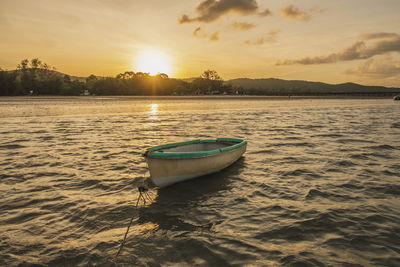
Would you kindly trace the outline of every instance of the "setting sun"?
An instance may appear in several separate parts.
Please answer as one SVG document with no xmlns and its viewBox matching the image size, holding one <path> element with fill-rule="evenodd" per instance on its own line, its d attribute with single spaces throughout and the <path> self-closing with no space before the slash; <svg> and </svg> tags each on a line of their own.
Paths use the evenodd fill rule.
<svg viewBox="0 0 400 267">
<path fill-rule="evenodd" d="M 171 73 L 171 70 L 170 59 L 167 55 L 160 51 L 151 49 L 150 49 L 140 52 L 136 59 L 136 70 L 139 72 L 150 73 L 150 75 L 155 75 L 159 73 L 163 73 L 169 75 L 170 77 Z"/>
</svg>

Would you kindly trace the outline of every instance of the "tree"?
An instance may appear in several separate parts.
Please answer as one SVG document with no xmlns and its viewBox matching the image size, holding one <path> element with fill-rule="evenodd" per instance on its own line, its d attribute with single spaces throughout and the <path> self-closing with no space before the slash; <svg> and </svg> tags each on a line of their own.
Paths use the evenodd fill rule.
<svg viewBox="0 0 400 267">
<path fill-rule="evenodd" d="M 96 93 L 93 91 L 95 90 L 94 87 L 98 80 L 96 76 L 92 74 L 90 76 L 86 78 L 86 85 L 87 91 L 88 89 L 90 93 L 92 94 Z"/>
<path fill-rule="evenodd" d="M 31 59 L 31 68 L 36 69 L 42 67 L 42 63 L 41 60 L 37 59 L 39 58 L 33 58 L 35 59 Z"/>
<path fill-rule="evenodd" d="M 17 70 L 21 71 L 20 72 L 19 82 L 22 94 L 29 94 L 29 92 L 33 86 L 34 83 L 33 78 L 31 74 L 28 70 L 29 70 L 29 60 L 27 59 L 23 59 L 17 66 Z"/>
<path fill-rule="evenodd" d="M 61 92 L 60 90 L 60 94 L 65 95 L 79 95 L 83 93 L 86 89 L 86 84 L 83 82 L 77 80 L 73 80 L 66 84 L 65 82 L 63 86 Z"/>
<path fill-rule="evenodd" d="M 201 78 L 209 80 L 222 80 L 222 79 L 215 70 L 207 70 L 202 73 L 204 74 L 201 74 Z"/>
<path fill-rule="evenodd" d="M 86 78 L 86 83 L 89 83 L 97 80 L 97 77 L 95 75 L 91 74 L 90 76 Z"/>
<path fill-rule="evenodd" d="M 29 61 L 28 59 L 23 59 L 20 64 L 17 65 L 18 74 L 17 81 L 20 88 L 20 94 L 28 94 L 32 92 L 35 94 L 59 94 L 59 93 L 68 81 L 64 80 L 61 74 L 51 70 L 51 66 L 43 62 L 38 58 L 34 58 Z"/>
<path fill-rule="evenodd" d="M 17 95 L 18 93 L 18 89 L 16 81 L 16 76 L 17 76 L 15 71 L 10 71 L 2 70 L 0 67 L 0 95 L 4 95 L 2 96 L 9 95 Z"/>
<path fill-rule="evenodd" d="M 29 62 L 29 60 L 27 59 L 25 59 L 21 61 L 21 63 L 17 65 L 17 69 L 20 70 L 26 70 L 28 66 Z"/>
<path fill-rule="evenodd" d="M 64 75 L 64 82 L 66 83 L 70 83 L 71 81 L 71 79 L 69 75 Z"/>
<path fill-rule="evenodd" d="M 192 82 L 192 84 L 195 88 L 195 92 L 198 93 L 203 94 L 207 94 L 222 93 L 223 89 L 223 83 L 222 79 L 215 70 L 206 70 L 201 74 L 200 78 L 196 79 Z"/>
<path fill-rule="evenodd" d="M 116 77 L 118 79 L 133 79 L 135 77 L 135 73 L 132 71 L 126 71 L 126 72 L 118 74 Z"/>
<path fill-rule="evenodd" d="M 149 78 L 152 76 L 148 73 L 138 72 L 135 74 L 135 77 L 140 79 L 143 78 Z"/>
<path fill-rule="evenodd" d="M 168 75 L 164 73 L 159 73 L 154 77 L 158 78 L 163 79 L 168 79 Z"/>
</svg>

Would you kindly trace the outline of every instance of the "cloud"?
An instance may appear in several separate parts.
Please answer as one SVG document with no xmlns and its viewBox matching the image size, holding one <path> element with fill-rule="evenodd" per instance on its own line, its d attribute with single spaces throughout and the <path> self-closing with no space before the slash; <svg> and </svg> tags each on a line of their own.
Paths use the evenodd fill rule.
<svg viewBox="0 0 400 267">
<path fill-rule="evenodd" d="M 246 15 L 255 14 L 259 9 L 258 4 L 256 0 L 201 0 L 200 4 L 196 8 L 197 17 L 190 17 L 184 13 L 177 21 L 181 24 L 185 23 L 200 22 L 210 23 L 229 13 L 236 13 L 242 15 Z M 266 9 L 264 12 L 260 12 L 262 13 L 266 12 Z"/>
<path fill-rule="evenodd" d="M 209 39 L 211 41 L 218 41 L 219 39 L 219 32 L 215 32 L 209 36 L 200 26 L 193 31 L 193 36 L 194 36 L 201 39 Z"/>
<path fill-rule="evenodd" d="M 204 32 L 201 28 L 202 27 L 199 27 L 195 29 L 193 33 L 194 36 L 198 38 L 207 38 L 207 33 Z"/>
<path fill-rule="evenodd" d="M 265 41 L 268 43 L 273 43 L 277 42 L 277 34 L 281 31 L 276 29 L 272 29 L 268 32 L 268 36 L 267 36 Z"/>
<path fill-rule="evenodd" d="M 209 40 L 212 41 L 218 41 L 219 39 L 219 33 L 217 32 L 215 32 L 210 36 Z"/>
<path fill-rule="evenodd" d="M 180 24 L 188 23 L 192 22 L 192 19 L 188 18 L 190 17 L 184 14 L 178 19 L 178 20 Z"/>
<path fill-rule="evenodd" d="M 258 38 L 252 41 L 251 40 L 247 40 L 243 43 L 250 45 L 262 45 L 266 43 L 270 43 L 271 44 L 277 42 L 277 35 L 280 31 L 281 30 L 272 29 L 268 32 L 267 36 Z"/>
<path fill-rule="evenodd" d="M 268 35 L 272 36 L 276 36 L 280 31 L 279 29 L 271 29 L 270 31 L 269 29 Z"/>
<path fill-rule="evenodd" d="M 263 11 L 257 14 L 260 16 L 263 17 L 269 16 L 272 16 L 273 12 L 272 14 L 272 10 L 271 12 L 268 8 Z"/>
<path fill-rule="evenodd" d="M 261 37 L 257 39 L 252 42 L 249 42 L 249 44 L 259 45 L 263 45 L 265 42 L 265 38 L 263 37 Z"/>
<path fill-rule="evenodd" d="M 361 39 L 364 40 L 380 39 L 385 38 L 395 38 L 399 36 L 398 34 L 394 33 L 386 33 L 380 32 L 382 33 L 370 33 L 361 35 Z"/>
<path fill-rule="evenodd" d="M 328 10 L 326 9 L 315 8 L 317 7 L 313 8 L 310 10 L 311 15 L 312 14 L 317 14 L 317 13 L 321 14 L 325 12 L 326 11 Z"/>
<path fill-rule="evenodd" d="M 347 48 L 339 52 L 330 54 L 325 56 L 307 57 L 302 59 L 294 60 L 286 60 L 281 62 L 277 62 L 276 65 L 287 65 L 300 64 L 304 65 L 319 64 L 334 63 L 340 61 L 347 61 L 363 59 L 368 59 L 376 55 L 380 55 L 389 53 L 396 52 L 400 53 L 400 35 L 393 33 L 373 33 L 369 34 L 361 35 L 361 41 L 357 41 Z M 376 40 L 372 43 L 366 42 L 371 40 Z"/>
<path fill-rule="evenodd" d="M 231 24 L 231 27 L 235 30 L 245 31 L 248 30 L 255 28 L 257 25 L 252 23 L 240 22 L 233 22 L 235 23 Z"/>
<path fill-rule="evenodd" d="M 374 58 L 369 59 L 365 62 L 354 69 L 350 69 L 344 72 L 344 74 L 360 76 L 360 77 L 376 79 L 388 78 L 393 77 L 400 76 L 400 60 L 395 60 L 391 57 L 383 57 L 385 58 L 373 59 Z"/>
<path fill-rule="evenodd" d="M 311 14 L 301 10 L 293 5 L 289 5 L 285 7 L 282 7 L 280 10 L 282 14 L 284 17 L 292 20 L 307 21 L 311 19 Z"/>
</svg>

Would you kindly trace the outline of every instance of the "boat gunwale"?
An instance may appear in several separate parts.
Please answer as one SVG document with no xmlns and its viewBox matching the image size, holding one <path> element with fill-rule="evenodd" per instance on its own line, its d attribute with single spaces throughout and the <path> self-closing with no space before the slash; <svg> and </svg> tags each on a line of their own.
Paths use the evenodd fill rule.
<svg viewBox="0 0 400 267">
<path fill-rule="evenodd" d="M 182 159 L 199 158 L 211 156 L 235 150 L 247 144 L 247 141 L 241 139 L 231 138 L 219 138 L 215 139 L 206 139 L 202 140 L 198 139 L 189 141 L 175 143 L 171 143 L 148 148 L 142 155 L 146 157 L 152 158 L 163 159 Z M 163 149 L 181 146 L 198 143 L 217 143 L 219 142 L 235 142 L 235 144 L 222 148 L 204 151 L 188 152 L 169 152 L 157 151 Z"/>
</svg>

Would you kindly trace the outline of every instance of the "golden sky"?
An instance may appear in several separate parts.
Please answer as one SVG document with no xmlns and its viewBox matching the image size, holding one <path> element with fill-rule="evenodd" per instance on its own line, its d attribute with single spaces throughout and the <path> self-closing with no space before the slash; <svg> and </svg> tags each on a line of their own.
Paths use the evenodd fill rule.
<svg viewBox="0 0 400 267">
<path fill-rule="evenodd" d="M 128 70 L 139 71 L 143 64 L 143 55 L 150 54 L 158 55 L 148 60 L 160 66 L 161 72 L 168 72 L 169 76 L 180 78 L 199 76 L 205 69 L 215 69 L 224 80 L 242 77 L 295 79 L 333 83 L 350 82 L 400 87 L 400 0 L 297 0 L 287 1 L 265 0 L 144 0 L 0 0 L 0 68 L 13 69 L 22 59 L 37 57 L 62 72 L 77 76 L 99 75 L 112 76 Z"/>
</svg>

